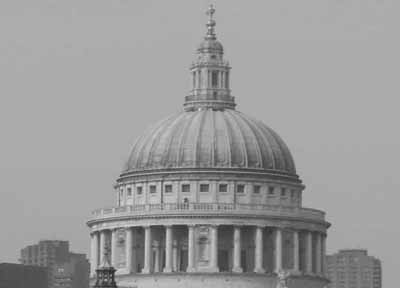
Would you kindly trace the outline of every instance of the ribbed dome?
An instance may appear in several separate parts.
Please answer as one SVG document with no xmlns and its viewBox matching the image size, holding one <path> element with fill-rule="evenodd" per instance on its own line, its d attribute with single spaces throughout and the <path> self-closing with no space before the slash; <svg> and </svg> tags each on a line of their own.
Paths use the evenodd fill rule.
<svg viewBox="0 0 400 288">
<path fill-rule="evenodd" d="M 158 123 L 152 127 L 136 142 L 123 172 L 131 172 L 143 170 L 180 168 L 234 168 L 274 170 L 285 173 L 296 174 L 294 162 L 289 150 L 286 145 L 276 133 L 261 122 L 253 119 L 235 110 L 230 109 L 220 110 L 205 109 L 198 111 L 187 111 L 176 114 Z"/>
<path fill-rule="evenodd" d="M 207 39 L 200 43 L 200 44 L 198 47 L 198 52 L 201 53 L 223 53 L 223 47 L 221 43 L 217 40 L 211 39 Z"/>
</svg>

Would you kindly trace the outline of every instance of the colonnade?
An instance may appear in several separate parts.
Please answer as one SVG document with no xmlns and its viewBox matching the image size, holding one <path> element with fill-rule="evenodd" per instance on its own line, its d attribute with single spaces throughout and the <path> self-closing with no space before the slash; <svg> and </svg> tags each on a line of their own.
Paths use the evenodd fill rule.
<svg viewBox="0 0 400 288">
<path fill-rule="evenodd" d="M 265 273 L 266 269 L 264 253 L 265 246 L 264 231 L 267 227 L 273 233 L 273 267 L 268 267 L 268 272 L 277 272 L 283 269 L 306 274 L 325 275 L 325 260 L 326 238 L 325 234 L 318 232 L 288 229 L 277 227 L 251 226 L 240 226 L 222 225 L 232 227 L 232 260 L 230 272 L 239 273 L 245 271 L 242 266 L 243 236 L 243 228 L 254 230 L 253 238 L 254 257 L 252 265 L 254 273 Z M 154 249 L 153 229 L 158 226 L 145 226 L 141 227 L 144 231 L 144 240 L 143 247 L 144 253 L 143 266 L 140 273 L 146 274 L 159 272 L 168 273 L 177 271 L 177 254 L 174 243 L 174 225 L 163 226 L 163 237 L 165 252 L 161 256 L 160 249 Z M 219 272 L 219 248 L 218 233 L 219 227 L 215 225 L 201 225 L 207 227 L 207 236 L 208 254 L 207 267 L 199 267 L 196 257 L 199 253 L 196 238 L 196 225 L 187 225 L 187 260 L 186 272 Z M 106 242 L 111 244 L 111 264 L 118 269 L 117 256 L 117 229 L 111 230 L 107 229 L 91 233 L 91 259 L 92 275 L 100 264 L 107 246 Z M 123 270 L 127 273 L 132 273 L 134 270 L 132 266 L 132 250 L 135 227 L 125 228 L 125 266 Z M 291 267 L 284 267 L 283 262 L 284 244 L 282 232 L 290 232 L 292 246 L 290 250 Z M 164 268 L 160 270 L 160 262 Z"/>
</svg>

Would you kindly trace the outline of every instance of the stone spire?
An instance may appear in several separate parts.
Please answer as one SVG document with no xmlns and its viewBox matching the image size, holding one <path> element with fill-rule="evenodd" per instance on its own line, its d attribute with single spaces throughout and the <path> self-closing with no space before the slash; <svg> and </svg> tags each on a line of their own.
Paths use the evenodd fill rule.
<svg viewBox="0 0 400 288">
<path fill-rule="evenodd" d="M 184 109 L 188 111 L 203 109 L 223 110 L 224 109 L 234 109 L 235 105 L 234 98 L 230 93 L 230 85 L 229 81 L 230 73 L 230 67 L 228 62 L 223 59 L 223 46 L 217 39 L 215 32 L 216 23 L 213 17 L 215 12 L 213 5 L 210 5 L 207 11 L 208 18 L 207 27 L 207 33 L 204 39 L 200 44 L 197 50 L 197 58 L 192 64 L 190 68 L 192 81 L 192 88 L 189 95 L 185 97 Z"/>
</svg>

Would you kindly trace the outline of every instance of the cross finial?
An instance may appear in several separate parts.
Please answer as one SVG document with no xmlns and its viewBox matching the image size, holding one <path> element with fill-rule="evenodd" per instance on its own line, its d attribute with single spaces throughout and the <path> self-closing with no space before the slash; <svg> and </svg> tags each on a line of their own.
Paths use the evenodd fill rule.
<svg viewBox="0 0 400 288">
<path fill-rule="evenodd" d="M 206 13 L 209 17 L 209 19 L 207 23 L 207 30 L 208 28 L 206 39 L 216 39 L 214 28 L 216 24 L 215 20 L 213 18 L 214 12 L 215 14 L 215 9 L 213 5 L 211 4 L 210 4 L 208 9 Z"/>
<path fill-rule="evenodd" d="M 213 19 L 213 15 L 215 12 L 215 10 L 213 4 L 210 4 L 208 9 L 206 13 L 209 17 L 209 20 L 212 21 Z"/>
</svg>

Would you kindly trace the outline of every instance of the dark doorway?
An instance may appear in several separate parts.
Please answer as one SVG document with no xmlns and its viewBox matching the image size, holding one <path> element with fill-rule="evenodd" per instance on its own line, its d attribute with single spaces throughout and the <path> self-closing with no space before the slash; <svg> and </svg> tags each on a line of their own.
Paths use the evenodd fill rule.
<svg viewBox="0 0 400 288">
<path fill-rule="evenodd" d="M 229 254 L 227 250 L 219 250 L 218 253 L 218 266 L 221 272 L 225 272 L 229 271 Z"/>
</svg>

